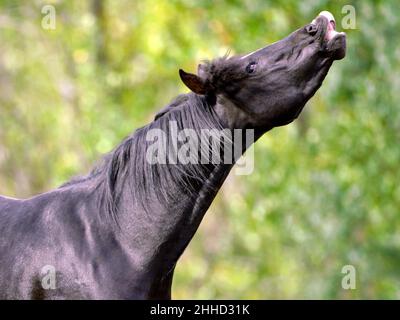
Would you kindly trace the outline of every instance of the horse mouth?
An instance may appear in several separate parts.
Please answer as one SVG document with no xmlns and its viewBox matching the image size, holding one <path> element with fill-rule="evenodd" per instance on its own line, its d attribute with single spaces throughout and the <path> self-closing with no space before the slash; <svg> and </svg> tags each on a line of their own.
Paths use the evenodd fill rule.
<svg viewBox="0 0 400 320">
<path fill-rule="evenodd" d="M 346 51 L 346 35 L 344 32 L 340 32 L 336 31 L 336 22 L 334 16 L 328 11 L 322 11 L 312 22 L 312 25 L 320 21 L 324 25 L 326 22 L 326 28 L 323 34 L 323 42 L 325 43 L 327 51 L 331 54 L 334 59 L 337 60 L 344 58 Z M 319 19 L 324 19 L 328 21 L 322 21 Z"/>
</svg>

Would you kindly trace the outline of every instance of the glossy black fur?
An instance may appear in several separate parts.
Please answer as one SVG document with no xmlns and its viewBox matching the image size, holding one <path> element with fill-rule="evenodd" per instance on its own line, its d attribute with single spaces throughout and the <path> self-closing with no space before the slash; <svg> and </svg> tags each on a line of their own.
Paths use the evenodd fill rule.
<svg viewBox="0 0 400 320">
<path fill-rule="evenodd" d="M 192 128 L 196 132 L 208 128 L 223 129 L 254 128 L 256 140 L 271 128 L 289 123 L 297 117 L 306 103 L 321 85 L 333 61 L 344 56 L 345 42 L 344 35 L 327 42 L 324 38 L 328 22 L 326 18 L 319 17 L 315 28 L 310 31 L 309 25 L 298 30 L 283 40 L 245 56 L 226 57 L 202 64 L 197 75 L 181 72 L 181 79 L 194 92 L 178 97 L 158 114 L 153 122 L 137 130 L 104 158 L 102 163 L 87 176 L 74 179 L 55 190 L 24 200 L 18 200 L 0 196 L 0 299 L 170 299 L 174 266 L 196 231 L 203 217 L 231 168 L 231 164 L 184 165 L 180 164 L 151 165 L 146 162 L 145 156 L 148 143 L 144 137 L 150 129 L 158 128 L 168 131 L 171 121 L 175 121 L 179 128 Z M 56 271 L 56 289 L 43 289 L 41 268 L 46 265 L 53 265 Z"/>
</svg>

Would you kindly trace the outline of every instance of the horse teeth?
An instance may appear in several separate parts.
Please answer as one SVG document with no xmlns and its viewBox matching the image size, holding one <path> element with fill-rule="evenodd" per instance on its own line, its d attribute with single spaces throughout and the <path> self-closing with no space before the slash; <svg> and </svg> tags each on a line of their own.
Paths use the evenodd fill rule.
<svg viewBox="0 0 400 320">
<path fill-rule="evenodd" d="M 336 23 L 335 19 L 333 15 L 333 14 L 328 11 L 321 11 L 318 16 L 325 16 L 329 21 L 334 23 L 335 25 Z"/>
</svg>

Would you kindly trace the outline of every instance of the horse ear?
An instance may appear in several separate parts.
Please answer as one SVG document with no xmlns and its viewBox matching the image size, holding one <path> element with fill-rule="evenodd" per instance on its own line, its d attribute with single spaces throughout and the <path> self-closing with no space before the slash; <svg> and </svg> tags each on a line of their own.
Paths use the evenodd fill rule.
<svg viewBox="0 0 400 320">
<path fill-rule="evenodd" d="M 206 94 L 206 89 L 204 81 L 198 76 L 194 74 L 188 73 L 187 73 L 181 69 L 179 69 L 179 74 L 182 81 L 187 87 L 195 93 L 198 94 L 202 95 Z"/>
</svg>

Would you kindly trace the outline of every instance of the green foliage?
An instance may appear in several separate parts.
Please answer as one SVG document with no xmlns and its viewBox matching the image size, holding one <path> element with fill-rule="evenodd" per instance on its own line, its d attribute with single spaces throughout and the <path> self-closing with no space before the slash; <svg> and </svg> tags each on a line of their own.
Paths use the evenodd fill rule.
<svg viewBox="0 0 400 320">
<path fill-rule="evenodd" d="M 176 269 L 173 296 L 178 298 L 400 298 L 400 216 L 400 164 L 400 115 L 399 108 L 400 94 L 399 5 L 397 0 L 350 2 L 356 8 L 357 24 L 355 30 L 348 30 L 348 55 L 344 60 L 335 63 L 322 88 L 309 103 L 300 119 L 288 126 L 275 129 L 262 138 L 255 147 L 255 172 L 249 176 L 230 176 Z M 267 1 L 263 0 L 229 1 L 188 0 L 150 1 L 101 1 L 0 1 L 0 193 L 12 196 L 26 197 L 54 188 L 74 175 L 88 171 L 101 154 L 108 151 L 136 128 L 151 120 L 155 112 L 185 89 L 178 79 L 178 67 L 194 72 L 197 62 L 225 54 L 227 50 L 246 53 L 277 40 L 313 18 L 320 10 L 330 10 L 336 17 L 340 30 L 341 9 L 348 1 Z M 46 30 L 41 27 L 41 7 L 50 2 L 57 11 L 56 30 Z M 349 263 L 357 269 L 357 290 L 343 290 L 341 268 Z"/>
</svg>

